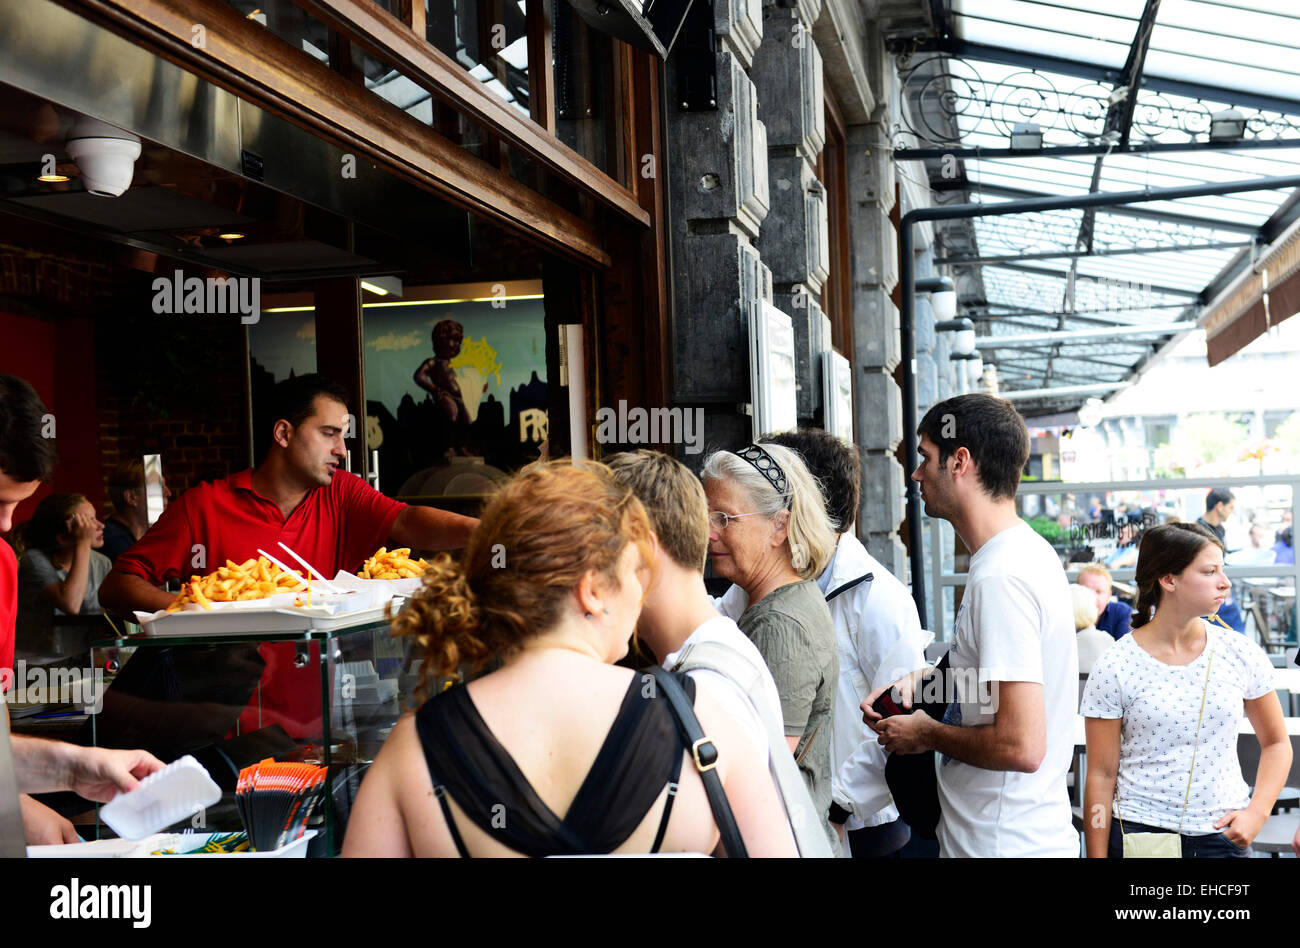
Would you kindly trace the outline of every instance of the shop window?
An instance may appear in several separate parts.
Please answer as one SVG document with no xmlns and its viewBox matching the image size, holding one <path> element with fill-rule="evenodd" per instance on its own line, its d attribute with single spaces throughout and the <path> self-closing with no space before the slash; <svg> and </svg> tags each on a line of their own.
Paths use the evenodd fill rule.
<svg viewBox="0 0 1300 948">
<path fill-rule="evenodd" d="M 368 432 L 377 436 L 382 489 L 391 496 L 428 499 L 487 492 L 507 474 L 536 459 L 548 438 L 546 336 L 541 281 L 505 281 L 409 289 L 403 301 L 366 303 L 363 328 Z"/>
<path fill-rule="evenodd" d="M 453 58 L 488 89 L 525 115 L 530 115 L 530 59 L 526 0 L 426 0 L 426 37 L 429 43 Z"/>
<path fill-rule="evenodd" d="M 626 186 L 628 182 L 622 136 L 623 124 L 621 93 L 623 88 L 622 55 L 624 44 L 590 28 L 565 0 L 552 0 L 553 81 L 556 113 L 556 135 L 567 146 L 585 158 L 607 175 Z"/>
<path fill-rule="evenodd" d="M 479 158 L 497 164 L 499 160 L 495 152 L 494 140 L 483 127 L 435 97 L 432 93 L 393 67 L 355 45 L 351 47 L 351 59 L 354 75 L 366 88 Z"/>
<path fill-rule="evenodd" d="M 227 4 L 250 20 L 258 23 L 290 45 L 307 53 L 324 64 L 330 64 L 330 31 L 326 25 L 311 16 L 290 0 L 223 0 Z"/>
<path fill-rule="evenodd" d="M 379 488 L 387 495 L 475 512 L 478 500 L 522 466 L 540 457 L 549 439 L 549 417 L 546 324 L 541 280 L 491 280 L 477 283 L 405 287 L 399 300 L 366 299 L 362 305 L 366 443 L 378 454 Z M 254 404 L 263 403 L 273 383 L 316 370 L 315 313 L 310 292 L 271 298 L 260 322 L 249 327 L 250 372 Z"/>
</svg>

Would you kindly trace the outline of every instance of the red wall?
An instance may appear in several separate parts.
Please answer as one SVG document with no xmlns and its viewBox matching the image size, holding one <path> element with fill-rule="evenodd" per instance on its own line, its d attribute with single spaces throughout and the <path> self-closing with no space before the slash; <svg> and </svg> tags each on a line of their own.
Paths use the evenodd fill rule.
<svg viewBox="0 0 1300 948">
<path fill-rule="evenodd" d="M 0 373 L 18 376 L 32 384 L 55 419 L 59 460 L 51 483 L 42 486 L 32 498 L 20 505 L 15 515 L 15 524 L 28 519 L 39 500 L 53 492 L 76 492 L 85 494 L 103 516 L 105 503 L 101 477 L 98 413 L 95 398 L 94 321 L 87 317 L 50 321 L 0 310 Z"/>
</svg>

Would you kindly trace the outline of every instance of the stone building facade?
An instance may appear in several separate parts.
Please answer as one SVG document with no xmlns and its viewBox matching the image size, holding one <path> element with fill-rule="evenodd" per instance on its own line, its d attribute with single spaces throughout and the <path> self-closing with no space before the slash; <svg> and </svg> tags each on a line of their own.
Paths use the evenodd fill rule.
<svg viewBox="0 0 1300 948">
<path fill-rule="evenodd" d="M 851 363 L 854 381 L 855 440 L 863 462 L 863 497 L 856 530 L 870 552 L 897 575 L 907 579 L 907 561 L 900 535 L 907 475 L 897 455 L 904 431 L 901 406 L 897 220 L 902 212 L 929 200 L 928 190 L 897 175 L 892 151 L 901 99 L 895 66 L 868 5 L 852 0 L 714 0 L 717 107 L 693 109 L 670 101 L 667 116 L 674 317 L 673 396 L 676 405 L 705 407 L 708 447 L 736 447 L 751 435 L 748 313 L 761 300 L 790 315 L 795 330 L 799 424 L 824 424 L 821 353 L 835 346 Z M 951 393 L 953 377 L 945 343 L 933 332 L 933 319 L 921 296 L 917 314 L 917 367 L 920 410 Z M 918 276 L 931 275 L 933 233 L 926 225 L 918 235 Z M 830 143 L 825 118 L 832 109 L 843 126 L 842 140 Z M 679 70 L 692 66 L 670 56 L 666 85 L 671 99 Z M 847 286 L 825 311 L 823 291 L 833 278 Z M 837 148 L 844 172 L 840 189 L 826 171 Z M 848 224 L 838 234 L 827 223 L 837 211 Z M 852 328 L 836 340 L 833 320 Z"/>
</svg>

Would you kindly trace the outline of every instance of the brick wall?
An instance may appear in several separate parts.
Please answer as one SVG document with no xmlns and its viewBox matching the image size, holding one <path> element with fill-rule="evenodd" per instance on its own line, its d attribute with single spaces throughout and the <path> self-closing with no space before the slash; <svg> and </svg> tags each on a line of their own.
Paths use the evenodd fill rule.
<svg viewBox="0 0 1300 948">
<path fill-rule="evenodd" d="M 174 496 L 202 481 L 221 478 L 249 466 L 243 367 L 243 330 L 237 318 L 154 316 L 142 305 L 143 316 L 98 321 L 96 339 L 99 369 L 96 382 L 103 485 L 117 463 L 144 454 L 161 454 L 165 476 Z"/>
</svg>

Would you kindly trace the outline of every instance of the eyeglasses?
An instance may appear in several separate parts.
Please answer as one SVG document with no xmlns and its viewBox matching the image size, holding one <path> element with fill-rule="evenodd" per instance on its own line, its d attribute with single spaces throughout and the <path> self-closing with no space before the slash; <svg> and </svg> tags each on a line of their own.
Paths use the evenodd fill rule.
<svg viewBox="0 0 1300 948">
<path fill-rule="evenodd" d="M 758 515 L 756 512 L 747 513 L 736 515 L 730 515 L 720 511 L 710 511 L 708 517 L 711 527 L 721 532 L 726 530 L 731 522 L 746 517 Z"/>
</svg>

